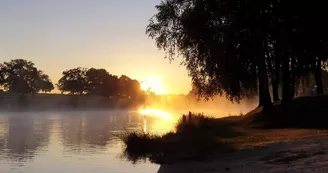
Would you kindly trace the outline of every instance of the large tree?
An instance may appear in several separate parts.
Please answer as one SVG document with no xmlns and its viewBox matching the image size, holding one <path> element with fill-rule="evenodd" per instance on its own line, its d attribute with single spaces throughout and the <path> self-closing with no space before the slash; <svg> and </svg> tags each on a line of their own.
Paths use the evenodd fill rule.
<svg viewBox="0 0 328 173">
<path fill-rule="evenodd" d="M 266 34 L 258 23 L 265 22 L 265 18 L 251 18 L 254 16 L 263 16 L 258 9 L 249 10 L 250 5 L 235 1 L 213 1 L 191 0 L 187 1 L 171 0 L 166 0 L 156 7 L 158 12 L 152 19 L 147 28 L 147 32 L 151 37 L 155 39 L 158 47 L 165 50 L 171 60 L 177 54 L 183 56 L 183 61 L 187 68 L 194 84 L 198 89 L 198 94 L 203 97 L 208 98 L 218 94 L 227 96 L 231 100 L 239 101 L 243 98 L 256 93 L 257 88 L 259 91 L 261 105 L 270 105 L 271 101 L 269 93 L 264 49 L 263 44 Z"/>
<path fill-rule="evenodd" d="M 46 93 L 51 92 L 54 88 L 54 86 L 49 77 L 46 73 L 45 75 L 43 71 L 38 71 L 40 78 L 40 82 L 39 87 L 41 91 Z"/>
<path fill-rule="evenodd" d="M 57 84 L 58 89 L 63 92 L 68 92 L 74 94 L 78 93 L 78 94 L 82 95 L 85 92 L 87 92 L 87 79 L 86 74 L 87 70 L 88 69 L 79 67 L 77 68 L 76 68 L 64 71 L 62 74 L 63 75 L 59 80 Z"/>
<path fill-rule="evenodd" d="M 5 90 L 18 93 L 27 94 L 36 93 L 40 91 L 40 90 L 49 92 L 53 89 L 52 84 L 48 76 L 41 71 L 36 68 L 33 62 L 22 59 L 17 59 L 7 62 L 3 62 L 5 63 L 1 65 L 1 70 L 0 68 L 1 73 L 0 77 L 2 82 L 1 82 Z"/>
<path fill-rule="evenodd" d="M 112 96 L 116 96 L 118 92 L 118 77 L 110 74 L 104 69 L 100 69 L 90 68 L 86 73 L 87 86 L 87 90 L 88 94 L 94 94 L 107 97 Z"/>
<path fill-rule="evenodd" d="M 148 35 L 156 40 L 157 46 L 165 51 L 171 60 L 178 55 L 183 56 L 183 61 L 187 68 L 194 84 L 198 89 L 199 96 L 208 98 L 217 94 L 226 95 L 229 99 L 238 101 L 246 96 L 253 94 L 259 94 L 259 106 L 271 107 L 271 98 L 269 90 L 271 81 L 274 101 L 279 101 L 279 86 L 282 82 L 282 98 L 284 102 L 290 100 L 295 94 L 296 79 L 307 74 L 312 71 L 315 75 L 318 94 L 322 93 L 322 63 L 326 61 L 327 55 L 326 47 L 327 39 L 327 27 L 323 23 L 328 16 L 323 2 L 309 3 L 293 0 L 289 1 L 271 0 L 229 0 L 215 1 L 193 0 L 165 0 L 155 7 L 159 10 L 150 21 L 146 31 Z"/>
<path fill-rule="evenodd" d="M 62 76 L 57 85 L 58 89 L 63 92 L 68 92 L 74 94 L 78 94 L 82 95 L 84 93 L 91 95 L 97 95 L 105 97 L 111 97 L 120 96 L 126 98 L 134 99 L 143 96 L 144 92 L 141 90 L 140 83 L 136 80 L 134 80 L 125 75 L 119 77 L 112 75 L 104 69 L 89 68 L 91 69 L 78 67 L 76 68 L 64 71 Z"/>
<path fill-rule="evenodd" d="M 141 88 L 139 81 L 135 80 L 132 79 L 125 75 L 121 75 L 119 78 L 119 83 L 118 85 L 119 89 L 118 89 L 120 96 L 124 97 L 133 98 L 137 98 L 142 95 L 144 94 L 144 93 Z"/>
<path fill-rule="evenodd" d="M 4 77 L 5 74 L 3 70 L 4 70 L 3 66 L 4 68 L 4 65 L 0 63 L 0 86 L 4 85 L 5 81 L 5 75 Z"/>
</svg>

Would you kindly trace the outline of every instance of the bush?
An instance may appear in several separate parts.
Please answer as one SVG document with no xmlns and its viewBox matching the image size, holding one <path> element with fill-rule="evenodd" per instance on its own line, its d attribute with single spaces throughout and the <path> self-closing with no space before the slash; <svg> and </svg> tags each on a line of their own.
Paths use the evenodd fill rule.
<svg viewBox="0 0 328 173">
<path fill-rule="evenodd" d="M 176 125 L 176 133 L 188 135 L 194 135 L 198 133 L 205 134 L 203 133 L 210 134 L 216 137 L 224 137 L 222 138 L 234 137 L 242 135 L 241 133 L 234 130 L 233 128 L 233 124 L 229 123 L 228 123 L 227 119 L 217 119 L 200 114 L 193 113 L 188 119 L 184 121 L 182 117 Z"/>
<path fill-rule="evenodd" d="M 148 158 L 152 161 L 158 163 L 166 163 L 171 162 L 176 159 L 183 160 L 187 160 L 191 158 L 206 158 L 218 152 L 230 152 L 235 149 L 231 146 L 222 142 L 221 138 L 232 137 L 240 134 L 233 130 L 233 128 L 219 121 L 216 121 L 216 119 L 207 117 L 201 114 L 194 114 L 186 121 L 182 119 L 176 124 L 176 132 L 171 132 L 161 136 L 134 132 L 125 134 L 122 139 L 126 146 L 125 155 L 128 159 L 134 162 L 138 160 Z"/>
</svg>

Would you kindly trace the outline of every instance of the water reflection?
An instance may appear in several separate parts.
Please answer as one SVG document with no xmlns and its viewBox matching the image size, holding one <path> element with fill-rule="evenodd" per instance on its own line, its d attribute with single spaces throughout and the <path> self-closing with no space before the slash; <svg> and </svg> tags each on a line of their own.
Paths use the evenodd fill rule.
<svg viewBox="0 0 328 173">
<path fill-rule="evenodd" d="M 144 109 L 139 111 L 139 112 L 143 117 L 143 132 L 146 133 L 150 133 L 161 134 L 174 130 L 174 124 L 177 120 L 178 117 L 173 116 L 171 113 L 157 109 Z M 147 129 L 150 129 L 148 132 Z"/>
<path fill-rule="evenodd" d="M 142 116 L 144 116 L 143 123 L 143 132 L 146 133 L 147 133 L 147 121 L 145 115 Z"/>
<path fill-rule="evenodd" d="M 162 119 L 171 120 L 173 119 L 173 116 L 172 115 L 165 111 L 153 109 L 146 109 L 138 111 L 143 115 L 148 116 L 154 116 L 158 117 Z"/>
<path fill-rule="evenodd" d="M 0 146 L 2 159 L 4 158 L 9 159 L 15 160 L 19 162 L 23 162 L 28 161 L 33 158 L 35 152 L 48 144 L 49 138 L 49 128 L 50 122 L 45 118 L 41 116 L 34 114 L 25 114 L 21 116 L 15 115 L 7 117 L 2 117 L 1 122 L 1 142 Z"/>
<path fill-rule="evenodd" d="M 99 111 L 97 112 L 60 112 L 12 114 L 6 113 L 0 114 L 0 172 L 18 172 L 23 170 L 13 169 L 17 167 L 23 167 L 25 172 L 29 173 L 42 172 L 50 172 L 44 170 L 55 170 L 55 172 L 95 172 L 130 172 L 135 169 L 128 162 L 118 158 L 123 150 L 123 145 L 118 135 L 127 131 L 143 131 L 149 133 L 163 133 L 171 130 L 174 124 L 174 119 L 172 114 L 162 113 L 155 115 L 159 111 L 150 111 L 143 115 L 136 111 Z M 144 172 L 157 172 L 158 166 L 148 163 L 137 165 Z M 173 118 L 167 118 L 168 114 Z"/>
</svg>

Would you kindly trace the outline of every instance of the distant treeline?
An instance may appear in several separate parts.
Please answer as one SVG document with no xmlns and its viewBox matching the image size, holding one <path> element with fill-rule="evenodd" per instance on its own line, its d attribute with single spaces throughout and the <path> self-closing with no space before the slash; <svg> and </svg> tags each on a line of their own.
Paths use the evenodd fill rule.
<svg viewBox="0 0 328 173">
<path fill-rule="evenodd" d="M 139 99 L 143 97 L 145 93 L 141 90 L 140 83 L 136 80 L 132 79 L 127 76 L 123 75 L 119 77 L 111 74 L 104 69 L 86 68 L 78 67 L 64 71 L 61 78 L 55 86 L 63 93 L 68 93 L 74 95 L 94 95 L 112 98 L 115 97 L 133 99 Z M 54 85 L 47 74 L 37 68 L 33 62 L 22 59 L 15 59 L 8 62 L 0 63 L 0 87 L 2 92 L 18 93 L 23 95 L 28 94 L 34 94 L 42 92 L 47 93 L 55 89 Z"/>
</svg>

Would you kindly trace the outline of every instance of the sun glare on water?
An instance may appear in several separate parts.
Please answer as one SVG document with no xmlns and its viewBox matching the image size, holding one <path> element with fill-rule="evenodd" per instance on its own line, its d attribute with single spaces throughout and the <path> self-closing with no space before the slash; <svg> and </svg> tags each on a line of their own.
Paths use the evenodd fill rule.
<svg viewBox="0 0 328 173">
<path fill-rule="evenodd" d="M 159 134 L 163 134 L 170 131 L 174 130 L 175 120 L 173 115 L 167 112 L 155 109 L 145 109 L 143 110 L 139 110 L 139 112 L 143 117 L 143 132 L 146 133 Z M 151 118 L 152 120 L 148 125 L 148 122 Z"/>
<path fill-rule="evenodd" d="M 140 110 L 139 113 L 143 115 L 150 116 L 154 116 L 167 120 L 173 120 L 173 116 L 170 114 L 166 112 L 160 110 L 150 109 L 146 109 L 144 110 Z"/>
<path fill-rule="evenodd" d="M 141 82 L 141 89 L 145 91 L 150 90 L 150 91 L 155 93 L 158 94 L 167 94 L 167 90 L 164 84 L 160 78 L 156 76 L 150 76 L 145 79 L 145 80 Z"/>
</svg>

